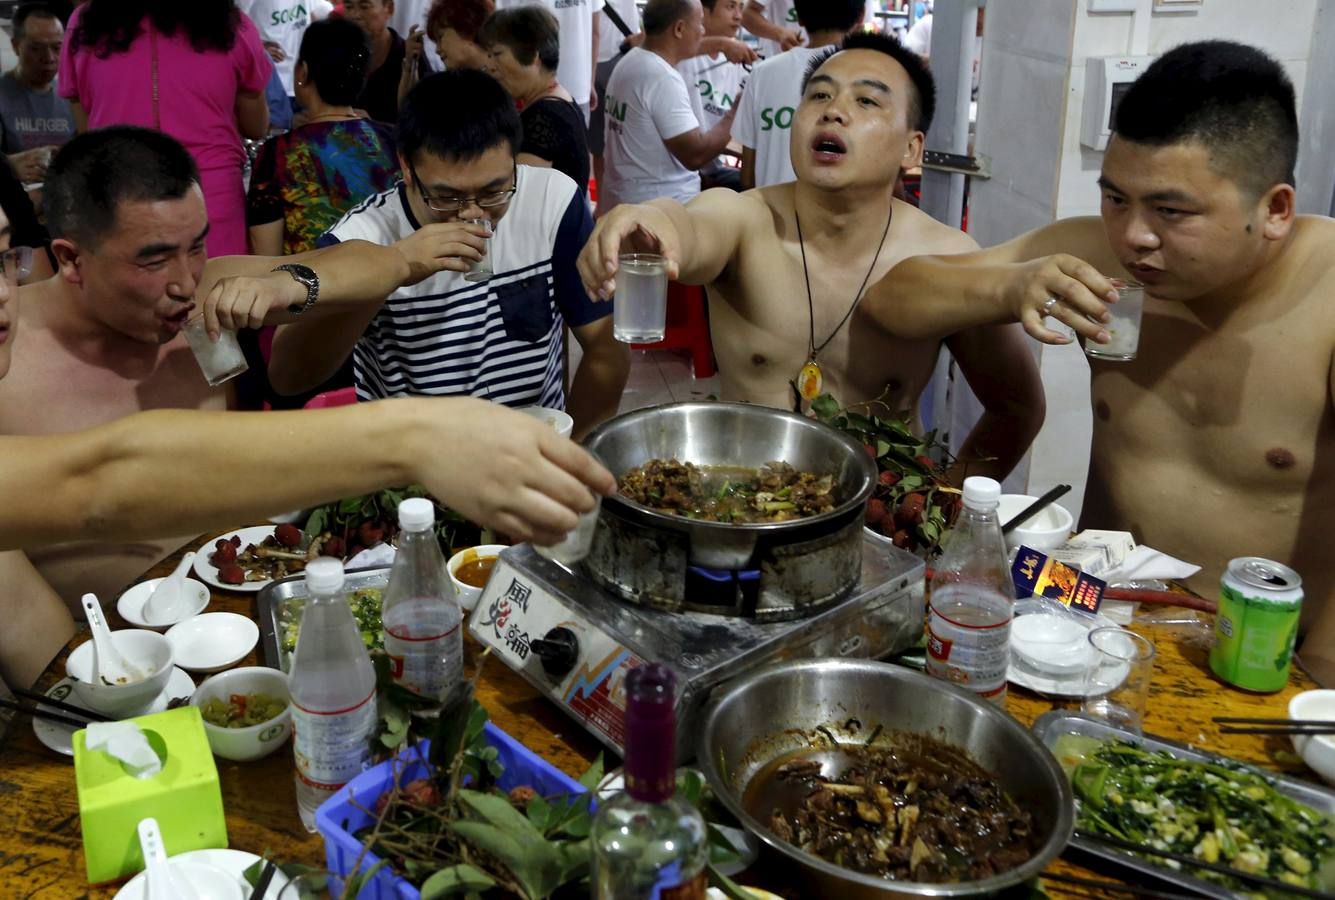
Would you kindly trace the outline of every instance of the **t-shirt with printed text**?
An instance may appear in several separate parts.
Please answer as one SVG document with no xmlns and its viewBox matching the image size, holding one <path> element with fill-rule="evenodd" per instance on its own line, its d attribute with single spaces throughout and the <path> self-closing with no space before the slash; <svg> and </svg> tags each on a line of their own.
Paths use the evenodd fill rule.
<svg viewBox="0 0 1335 900">
<path fill-rule="evenodd" d="M 608 84 L 605 113 L 606 117 L 605 164 L 603 181 L 600 185 L 600 205 L 609 208 L 620 203 L 637 203 L 660 197 L 669 197 L 686 203 L 700 192 L 699 173 L 684 166 L 668 149 L 665 142 L 700 127 L 685 81 L 677 70 L 658 54 L 638 47 L 631 50 L 617 65 Z"/>
<path fill-rule="evenodd" d="M 759 64 L 754 68 L 742 97 L 732 129 L 733 136 L 743 147 L 755 150 L 755 187 L 795 180 L 790 153 L 791 128 L 801 96 L 801 84 L 810 60 L 827 49 L 798 47 Z"/>
</svg>

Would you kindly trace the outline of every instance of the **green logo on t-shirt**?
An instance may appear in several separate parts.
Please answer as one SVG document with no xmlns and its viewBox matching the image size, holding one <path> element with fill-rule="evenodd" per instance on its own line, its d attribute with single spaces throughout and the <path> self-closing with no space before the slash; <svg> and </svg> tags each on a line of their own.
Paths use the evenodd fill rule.
<svg viewBox="0 0 1335 900">
<path fill-rule="evenodd" d="M 794 24 L 798 24 L 797 12 L 795 7 L 788 9 L 788 11 L 786 19 L 788 23 Z"/>
<path fill-rule="evenodd" d="M 304 2 L 299 2 L 287 9 L 272 11 L 270 25 L 283 25 L 302 20 L 307 16 L 307 9 Z"/>
<path fill-rule="evenodd" d="M 617 101 L 610 93 L 606 95 L 605 112 L 618 122 L 625 123 L 627 112 L 627 101 Z"/>
<path fill-rule="evenodd" d="M 773 108 L 765 108 L 761 110 L 762 131 L 768 131 L 777 128 L 790 130 L 795 112 L 793 107 L 784 106 L 777 109 Z"/>
</svg>

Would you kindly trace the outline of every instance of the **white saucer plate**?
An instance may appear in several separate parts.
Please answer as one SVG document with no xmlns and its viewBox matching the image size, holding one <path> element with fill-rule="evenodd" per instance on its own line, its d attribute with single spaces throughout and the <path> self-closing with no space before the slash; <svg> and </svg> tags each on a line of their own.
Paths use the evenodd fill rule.
<svg viewBox="0 0 1335 900">
<path fill-rule="evenodd" d="M 195 616 L 173 626 L 164 634 L 172 650 L 173 659 L 177 666 L 192 672 L 215 673 L 237 664 L 255 647 L 259 638 L 259 627 L 248 617 L 234 613 L 216 612 Z"/>
<path fill-rule="evenodd" d="M 170 859 L 198 863 L 223 871 L 237 880 L 243 890 L 243 896 L 250 897 L 253 889 L 244 879 L 244 871 L 262 858 L 254 854 L 232 849 L 203 849 L 175 855 Z M 114 900 L 147 900 L 147 873 L 139 872 L 114 895 Z M 279 895 L 289 880 L 279 869 L 275 871 L 262 900 L 278 900 Z"/>
<path fill-rule="evenodd" d="M 73 756 L 72 737 L 79 728 L 35 717 L 32 720 L 35 735 L 41 743 L 50 749 L 65 756 Z M 171 699 L 189 698 L 195 690 L 195 685 L 189 674 L 178 667 L 173 669 L 164 690 L 139 716 L 165 711 Z M 73 680 L 66 677 L 48 690 L 45 696 L 79 705 L 78 700 L 71 700 Z M 39 703 L 36 708 L 60 715 L 65 715 L 62 711 Z"/>
<path fill-rule="evenodd" d="M 216 542 L 221 539 L 231 539 L 234 535 L 240 538 L 239 553 L 251 544 L 259 545 L 263 540 L 274 533 L 275 526 L 253 526 L 217 536 L 211 539 L 198 549 L 193 565 L 194 571 L 199 578 L 212 587 L 228 591 L 257 593 L 270 584 L 272 580 L 256 581 L 247 581 L 237 585 L 224 583 L 219 578 L 219 569 L 210 562 L 210 557 L 216 548 Z"/>
</svg>

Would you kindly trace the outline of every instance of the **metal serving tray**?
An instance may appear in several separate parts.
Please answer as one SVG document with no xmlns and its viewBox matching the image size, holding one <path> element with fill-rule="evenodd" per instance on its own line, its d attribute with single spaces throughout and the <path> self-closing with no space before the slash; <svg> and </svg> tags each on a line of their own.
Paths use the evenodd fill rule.
<svg viewBox="0 0 1335 900">
<path fill-rule="evenodd" d="M 1040 716 L 1030 730 L 1051 752 L 1059 738 L 1068 734 L 1083 735 L 1102 740 L 1112 739 L 1130 742 L 1149 750 L 1164 751 L 1183 760 L 1245 767 L 1263 776 L 1282 794 L 1303 803 L 1335 821 L 1335 793 L 1305 781 L 1260 769 L 1234 759 L 1153 735 L 1139 736 L 1101 721 L 1068 711 L 1051 711 Z M 1135 872 L 1143 877 L 1132 883 L 1140 883 L 1147 879 L 1156 880 L 1209 897 L 1247 900 L 1247 896 L 1217 883 L 1197 878 L 1151 862 L 1147 859 L 1075 836 L 1069 846 L 1099 859 Z M 1335 890 L 1335 859 L 1328 859 L 1322 870 L 1323 890 Z"/>
<path fill-rule="evenodd" d="M 289 661 L 281 651 L 279 637 L 281 630 L 280 620 L 283 609 L 290 601 L 302 601 L 308 596 L 304 574 L 297 574 L 273 582 L 263 588 L 257 596 L 257 603 L 260 633 L 260 640 L 265 665 L 287 671 Z M 389 565 L 347 571 L 344 588 L 347 593 L 368 588 L 383 588 L 388 584 L 390 569 Z"/>
</svg>

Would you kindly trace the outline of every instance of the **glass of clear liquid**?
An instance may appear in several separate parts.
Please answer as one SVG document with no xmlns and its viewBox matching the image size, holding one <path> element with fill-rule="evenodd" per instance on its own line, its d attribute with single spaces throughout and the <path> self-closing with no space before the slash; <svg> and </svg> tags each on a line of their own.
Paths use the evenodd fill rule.
<svg viewBox="0 0 1335 900">
<path fill-rule="evenodd" d="M 593 510 L 580 514 L 576 528 L 567 534 L 563 540 L 552 546 L 535 546 L 536 552 L 540 555 L 567 566 L 580 562 L 588 555 L 591 550 L 597 527 L 602 497 L 595 494 L 595 504 Z"/>
<path fill-rule="evenodd" d="M 1085 341 L 1085 354 L 1092 358 L 1113 361 L 1130 361 L 1136 359 L 1142 318 L 1144 293 L 1144 287 L 1137 283 L 1115 278 L 1111 280 L 1118 292 L 1118 302 L 1108 306 L 1110 320 L 1103 326 L 1111 338 L 1107 344 Z"/>
<path fill-rule="evenodd" d="M 491 277 L 494 273 L 491 254 L 493 238 L 492 224 L 489 219 L 482 218 L 464 219 L 464 224 L 477 225 L 487 230 L 487 236 L 484 241 L 484 246 L 482 258 L 473 264 L 472 268 L 464 277 L 467 282 L 479 282 L 484 281 Z"/>
<path fill-rule="evenodd" d="M 203 316 L 198 316 L 186 323 L 183 329 L 188 343 L 209 385 L 215 387 L 246 371 L 248 366 L 234 331 L 222 330 L 218 342 L 210 341 Z"/>
<path fill-rule="evenodd" d="M 615 293 L 613 309 L 613 327 L 615 340 L 628 343 L 655 343 L 663 340 L 666 326 L 667 265 L 666 258 L 656 254 L 638 253 L 620 254 L 615 281 Z"/>
<path fill-rule="evenodd" d="M 1141 635 L 1116 627 L 1100 627 L 1090 631 L 1087 638 L 1093 655 L 1085 680 L 1085 696 L 1082 703 L 1082 712 L 1136 734 L 1141 734 L 1153 673 L 1154 645 Z"/>
</svg>

